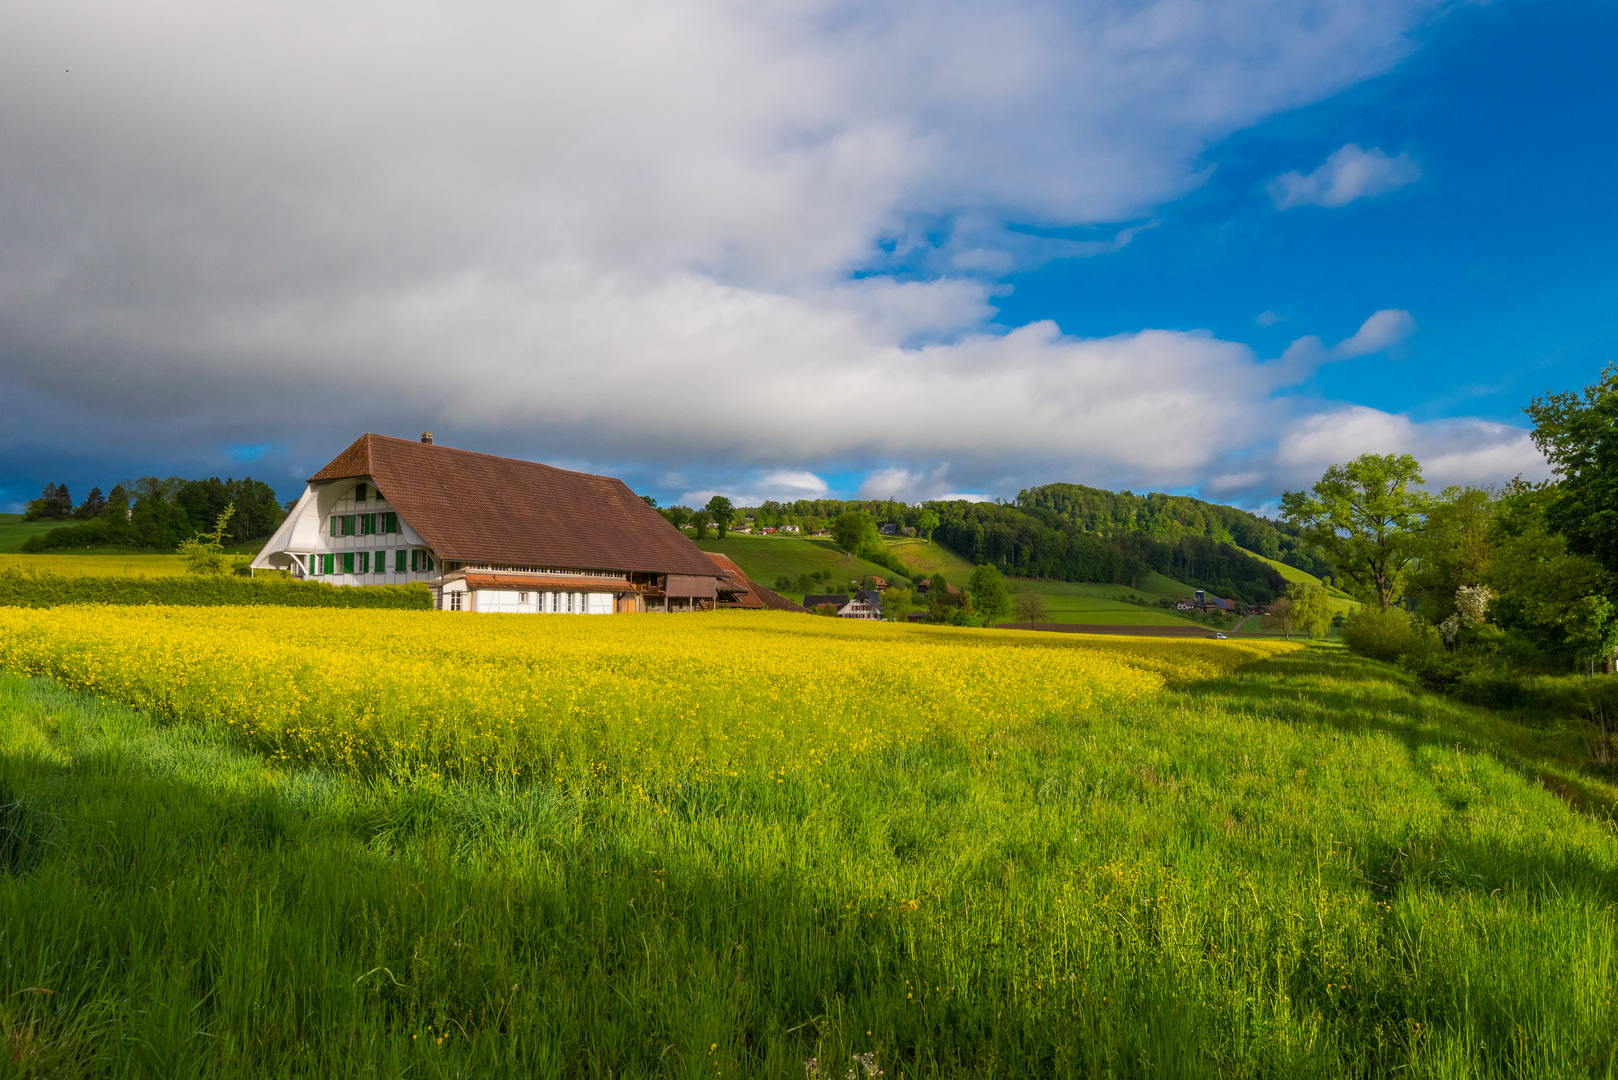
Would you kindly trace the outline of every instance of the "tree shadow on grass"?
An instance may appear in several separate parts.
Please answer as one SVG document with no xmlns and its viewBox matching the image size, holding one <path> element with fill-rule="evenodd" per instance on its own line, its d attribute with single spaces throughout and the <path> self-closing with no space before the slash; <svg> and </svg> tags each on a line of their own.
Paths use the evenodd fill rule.
<svg viewBox="0 0 1618 1080">
<path fill-rule="evenodd" d="M 1356 735 L 1388 734 L 1401 742 L 1417 775 L 1426 771 L 1420 759 L 1422 750 L 1465 751 L 1487 755 L 1514 774 L 1553 793 L 1578 814 L 1612 824 L 1618 789 L 1594 769 L 1580 740 L 1570 732 L 1528 728 L 1492 710 L 1458 703 L 1421 688 L 1408 674 L 1392 666 L 1341 652 L 1312 649 L 1256 662 L 1225 677 L 1186 688 L 1185 697 L 1229 712 L 1291 725 L 1308 724 Z M 1385 894 L 1402 885 L 1426 884 L 1445 889 L 1512 888 L 1532 892 L 1560 892 L 1576 884 L 1610 901 L 1618 901 L 1618 884 L 1608 867 L 1571 848 L 1526 841 L 1486 842 L 1447 835 L 1376 842 L 1378 850 L 1365 852 L 1367 882 Z"/>
</svg>

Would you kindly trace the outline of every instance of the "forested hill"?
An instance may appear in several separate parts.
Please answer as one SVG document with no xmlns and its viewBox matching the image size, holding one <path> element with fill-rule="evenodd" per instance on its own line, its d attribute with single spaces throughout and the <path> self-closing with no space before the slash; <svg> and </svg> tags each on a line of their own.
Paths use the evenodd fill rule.
<svg viewBox="0 0 1618 1080">
<path fill-rule="evenodd" d="M 934 537 L 941 543 L 976 563 L 993 563 L 1012 575 L 1073 581 L 1140 585 L 1153 570 L 1220 596 L 1256 604 L 1268 602 L 1284 592 L 1286 582 L 1275 569 L 1228 542 L 1183 531 L 1178 536 L 1162 538 L 1141 529 L 1115 526 L 1105 533 L 1083 530 L 1052 509 L 1036 506 L 959 502 L 929 502 L 941 520 Z"/>
<path fill-rule="evenodd" d="M 1170 541 L 1192 536 L 1235 545 L 1318 576 L 1330 574 L 1331 566 L 1306 547 L 1296 527 L 1269 520 L 1240 509 L 1188 497 L 1154 493 L 1142 496 L 1127 492 L 1111 492 L 1075 484 L 1057 483 L 1024 490 L 1017 495 L 1016 506 L 1031 511 L 1052 511 L 1065 526 L 1105 535 L 1139 532 L 1158 540 Z"/>
</svg>

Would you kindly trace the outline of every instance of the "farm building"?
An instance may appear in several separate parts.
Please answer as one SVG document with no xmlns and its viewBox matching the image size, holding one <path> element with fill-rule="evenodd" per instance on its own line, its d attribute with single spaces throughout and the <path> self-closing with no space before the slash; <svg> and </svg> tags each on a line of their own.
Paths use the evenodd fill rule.
<svg viewBox="0 0 1618 1080">
<path fill-rule="evenodd" d="M 870 590 L 859 590 L 852 598 L 846 594 L 828 594 L 806 595 L 803 606 L 810 611 L 823 607 L 833 607 L 836 616 L 842 618 L 875 620 L 883 618 L 880 594 Z"/>
<path fill-rule="evenodd" d="M 431 588 L 438 608 L 460 611 L 578 614 L 708 610 L 716 606 L 723 570 L 619 480 L 529 462 L 437 446 L 426 432 L 418 442 L 366 433 L 313 476 L 294 508 L 251 565 L 256 569 L 283 569 L 297 578 L 354 586 L 423 582 Z"/>
</svg>

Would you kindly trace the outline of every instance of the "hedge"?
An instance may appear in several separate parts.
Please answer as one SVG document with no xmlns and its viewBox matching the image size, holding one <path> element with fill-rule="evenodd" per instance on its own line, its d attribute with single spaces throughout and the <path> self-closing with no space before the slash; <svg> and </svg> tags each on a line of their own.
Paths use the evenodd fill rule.
<svg viewBox="0 0 1618 1080">
<path fill-rule="evenodd" d="M 0 569 L 0 606 L 42 608 L 71 604 L 202 606 L 270 606 L 424 610 L 433 608 L 431 591 L 423 584 L 346 587 L 317 582 L 192 575 L 141 577 L 95 576 L 65 576 L 46 572 Z"/>
</svg>

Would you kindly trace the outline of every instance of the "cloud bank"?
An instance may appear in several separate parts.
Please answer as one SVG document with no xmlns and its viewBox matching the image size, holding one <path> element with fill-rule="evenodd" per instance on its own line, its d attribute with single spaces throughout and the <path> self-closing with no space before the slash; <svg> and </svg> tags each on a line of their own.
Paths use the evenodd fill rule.
<svg viewBox="0 0 1618 1080">
<path fill-rule="evenodd" d="M 864 490 L 919 497 L 1058 478 L 1163 487 L 1241 476 L 1231 491 L 1266 491 L 1296 466 L 1317 412 L 1275 395 L 1302 371 L 1206 335 L 1154 330 L 1084 341 L 1045 321 L 1004 330 L 993 325 L 999 276 L 1052 258 L 1101 257 L 1129 241 L 1136 223 L 1207 175 L 1202 150 L 1234 130 L 1384 70 L 1409 50 L 1407 31 L 1436 6 L 1424 0 L 913 3 L 804 0 L 763 7 L 724 0 L 563 0 L 539 7 L 485 1 L 232 6 L 161 0 L 130 10 L 67 0 L 6 9 L 0 32 L 0 392 L 5 452 L 182 455 L 198 447 L 297 447 L 271 456 L 289 476 L 312 469 L 359 431 L 437 431 L 442 442 L 584 466 L 638 463 L 689 497 L 720 488 L 757 494 L 814 491 L 827 471 L 867 471 Z M 1287 199 L 1332 205 L 1384 189 L 1414 164 L 1350 145 L 1285 188 Z M 1407 312 L 1381 312 L 1340 348 L 1339 358 L 1370 355 L 1415 327 Z M 1046 241 L 1006 224 L 1116 224 L 1106 241 Z M 1515 435 L 1469 429 L 1452 452 L 1515 462 Z"/>
</svg>

